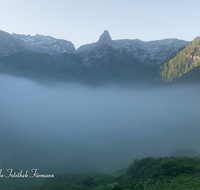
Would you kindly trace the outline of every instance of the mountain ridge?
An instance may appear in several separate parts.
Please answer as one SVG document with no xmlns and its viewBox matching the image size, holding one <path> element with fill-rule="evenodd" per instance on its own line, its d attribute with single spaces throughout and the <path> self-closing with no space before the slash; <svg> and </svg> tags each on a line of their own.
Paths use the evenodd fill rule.
<svg viewBox="0 0 200 190">
<path fill-rule="evenodd" d="M 169 75 L 169 74 L 161 75 L 162 71 L 162 68 L 168 68 L 168 63 L 176 57 L 178 52 L 184 51 L 191 44 L 186 41 L 175 39 L 168 39 L 145 42 L 138 40 L 140 39 L 132 40 L 125 39 L 121 40 L 113 40 L 109 34 L 109 32 L 105 30 L 95 43 L 83 45 L 80 49 L 69 51 L 65 50 L 64 53 L 62 48 L 58 51 L 54 51 L 54 48 L 59 49 L 54 43 L 59 44 L 64 42 L 49 36 L 37 35 L 33 37 L 29 35 L 22 35 L 14 34 L 12 35 L 2 31 L 0 33 L 0 50 L 6 50 L 4 51 L 0 51 L 0 72 L 5 74 L 10 73 L 18 76 L 46 78 L 59 80 L 76 81 L 88 83 L 98 83 L 129 82 L 141 82 L 160 83 L 167 82 L 160 79 Z M 197 58 L 200 55 L 187 55 L 189 60 Z M 40 49 L 40 44 L 47 49 Z M 29 49 L 25 46 L 29 43 Z M 179 71 L 180 74 L 183 71 Z"/>
<path fill-rule="evenodd" d="M 90 44 L 86 44 L 81 46 L 76 50 L 74 44 L 70 41 L 59 39 L 54 38 L 50 36 L 46 36 L 38 34 L 34 36 L 28 35 L 23 35 L 12 33 L 14 34 L 9 34 L 5 32 L 10 39 L 15 40 L 16 43 L 18 43 L 18 48 L 10 52 L 7 48 L 3 49 L 3 47 L 0 42 L 0 57 L 8 55 L 10 53 L 26 50 L 56 55 L 62 53 L 73 53 L 77 54 L 81 53 L 83 58 L 87 61 L 87 54 L 91 51 L 98 45 L 102 44 L 106 44 L 116 49 L 125 49 L 133 56 L 140 60 L 143 64 L 148 65 L 157 65 L 161 64 L 166 61 L 167 57 L 171 54 L 178 51 L 181 47 L 185 46 L 188 42 L 183 40 L 175 39 L 170 39 L 158 40 L 146 42 L 138 39 L 134 40 L 125 39 L 117 40 L 112 40 L 112 39 L 108 31 L 105 30 L 101 36 L 100 36 L 98 41 Z"/>
<path fill-rule="evenodd" d="M 105 30 L 101 36 L 100 37 L 98 41 L 90 44 L 86 44 L 81 46 L 77 49 L 75 53 L 80 53 L 85 54 L 85 57 L 87 57 L 87 54 L 93 50 L 97 46 L 100 44 L 105 44 L 109 45 L 115 49 L 126 49 L 129 53 L 130 54 L 140 60 L 143 64 L 148 65 L 158 65 L 164 62 L 167 58 L 168 57 L 175 52 L 176 52 L 181 48 L 185 46 L 188 42 L 183 40 L 173 39 L 156 40 L 154 41 L 145 42 L 138 39 L 134 40 L 125 39 L 119 40 L 112 40 L 110 36 L 108 31 Z"/>
<path fill-rule="evenodd" d="M 75 51 L 75 47 L 73 43 L 69 41 L 60 39 L 56 39 L 50 36 L 46 36 L 37 34 L 35 36 L 27 35 L 22 35 L 13 33 L 12 36 L 23 46 L 28 50 L 32 51 L 45 53 L 52 54 L 69 53 L 74 53 Z"/>
</svg>

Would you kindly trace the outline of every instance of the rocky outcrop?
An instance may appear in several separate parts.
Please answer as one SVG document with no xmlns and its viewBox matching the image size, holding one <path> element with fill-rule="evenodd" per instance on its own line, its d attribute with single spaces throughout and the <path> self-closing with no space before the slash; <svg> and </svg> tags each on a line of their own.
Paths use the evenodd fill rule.
<svg viewBox="0 0 200 190">
<path fill-rule="evenodd" d="M 114 48 L 118 48 L 118 47 L 115 43 L 111 38 L 111 36 L 110 36 L 108 31 L 105 30 L 101 36 L 100 36 L 99 40 L 95 43 L 88 44 L 80 46 L 76 51 L 76 53 L 88 53 L 93 50 L 99 45 L 104 44 L 106 44 Z"/>
<path fill-rule="evenodd" d="M 41 35 L 38 34 L 34 36 L 28 35 L 21 35 L 13 33 L 12 35 L 22 46 L 28 50 L 38 52 L 50 54 L 54 54 L 69 53 L 73 53 L 75 52 L 75 48 L 72 42 L 66 40 L 58 39 L 53 38 L 53 37 Z"/>
<path fill-rule="evenodd" d="M 23 46 L 21 46 L 17 40 L 10 34 L 0 30 L 0 57 L 6 56 L 12 53 L 14 53 L 18 52 L 22 50 L 24 50 Z"/>
</svg>

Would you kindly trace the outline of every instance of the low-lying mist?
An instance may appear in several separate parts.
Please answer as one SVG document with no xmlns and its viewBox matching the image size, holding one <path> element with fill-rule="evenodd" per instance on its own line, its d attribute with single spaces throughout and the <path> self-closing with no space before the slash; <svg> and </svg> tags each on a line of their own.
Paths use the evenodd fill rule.
<svg viewBox="0 0 200 190">
<path fill-rule="evenodd" d="M 172 151 L 182 148 L 189 148 L 199 152 L 200 112 L 200 100 L 199 102 L 200 89 L 198 85 L 188 86 L 172 86 L 148 89 L 123 88 L 118 86 L 102 87 L 93 87 L 70 83 L 65 83 L 54 85 L 41 85 L 25 79 L 3 75 L 0 75 L 0 125 L 1 129 L 0 148 L 0 166 L 3 168 L 28 169 L 34 167 L 50 173 L 60 173 L 94 171 L 98 171 L 111 172 L 128 166 L 134 158 L 149 156 L 168 156 Z"/>
</svg>

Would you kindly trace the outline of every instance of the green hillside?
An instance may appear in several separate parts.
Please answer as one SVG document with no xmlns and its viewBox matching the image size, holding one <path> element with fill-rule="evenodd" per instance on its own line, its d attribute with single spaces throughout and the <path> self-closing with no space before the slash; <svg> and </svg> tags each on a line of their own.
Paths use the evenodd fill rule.
<svg viewBox="0 0 200 190">
<path fill-rule="evenodd" d="M 193 157 L 161 157 L 157 158 L 151 157 L 147 157 L 140 159 L 134 159 L 133 163 L 127 168 L 123 170 L 117 172 L 113 174 L 95 173 L 69 174 L 63 174 L 57 175 L 53 178 L 46 179 L 42 185 L 27 188 L 27 190 L 37 189 L 38 190 L 79 190 L 149 190 L 173 190 L 189 190 L 193 189 L 197 190 L 200 189 L 200 158 L 197 156 Z"/>
<path fill-rule="evenodd" d="M 160 79 L 165 82 L 172 81 L 173 79 L 181 77 L 186 73 L 191 70 L 200 65 L 200 37 L 197 37 L 190 43 L 186 45 L 186 48 L 179 52 L 177 54 L 173 59 L 171 59 L 163 65 L 160 68 Z"/>
</svg>

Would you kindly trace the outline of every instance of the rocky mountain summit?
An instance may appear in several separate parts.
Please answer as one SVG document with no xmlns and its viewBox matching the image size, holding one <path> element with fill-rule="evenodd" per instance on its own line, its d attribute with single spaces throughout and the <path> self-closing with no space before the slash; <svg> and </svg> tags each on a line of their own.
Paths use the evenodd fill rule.
<svg viewBox="0 0 200 190">
<path fill-rule="evenodd" d="M 72 42 L 66 40 L 58 39 L 53 38 L 53 37 L 41 35 L 38 34 L 34 36 L 28 35 L 22 35 L 13 33 L 12 35 L 19 43 L 22 46 L 26 49 L 32 51 L 51 54 L 69 53 L 73 53 L 75 52 L 75 48 Z"/>
<path fill-rule="evenodd" d="M 138 39 L 132 40 L 128 39 L 116 40 L 112 40 L 110 36 L 108 31 L 105 30 L 96 43 L 88 44 L 79 47 L 76 51 L 76 53 L 82 53 L 85 61 L 90 59 L 86 56 L 98 46 L 101 45 L 106 44 L 110 46 L 115 49 L 117 49 L 120 51 L 126 51 L 129 56 L 136 58 L 142 63 L 146 65 L 158 65 L 162 63 L 172 54 L 176 52 L 181 48 L 185 46 L 188 42 L 183 40 L 175 39 L 168 39 L 160 40 L 145 42 Z"/>
<path fill-rule="evenodd" d="M 76 51 L 76 53 L 86 53 L 86 54 L 93 50 L 96 47 L 101 44 L 106 44 L 114 48 L 118 48 L 114 41 L 112 40 L 110 34 L 109 36 L 109 32 L 105 30 L 101 36 L 100 36 L 99 40 L 95 43 L 88 44 L 80 46 Z"/>
</svg>

